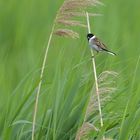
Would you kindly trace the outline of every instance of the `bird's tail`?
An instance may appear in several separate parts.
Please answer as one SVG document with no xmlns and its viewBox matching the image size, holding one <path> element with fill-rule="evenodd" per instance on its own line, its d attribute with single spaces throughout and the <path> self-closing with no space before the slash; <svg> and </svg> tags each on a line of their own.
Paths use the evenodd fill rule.
<svg viewBox="0 0 140 140">
<path fill-rule="evenodd" d="M 113 52 L 106 49 L 102 49 L 105 51 L 110 54 L 115 56 L 117 54 Z"/>
</svg>

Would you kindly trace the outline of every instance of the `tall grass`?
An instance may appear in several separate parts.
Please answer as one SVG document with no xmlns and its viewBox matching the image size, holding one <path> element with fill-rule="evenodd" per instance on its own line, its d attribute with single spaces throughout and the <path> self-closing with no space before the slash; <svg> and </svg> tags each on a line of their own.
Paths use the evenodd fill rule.
<svg viewBox="0 0 140 140">
<path fill-rule="evenodd" d="M 56 32 L 55 29 L 56 24 L 58 24 L 58 23 L 70 26 L 79 26 L 86 27 L 86 26 L 78 21 L 74 20 L 71 20 L 72 17 L 81 15 L 83 15 L 79 12 L 88 7 L 92 5 L 94 6 L 99 3 L 101 3 L 97 1 L 99 0 L 83 1 L 74 0 L 76 1 L 68 0 L 66 0 L 62 5 L 58 11 L 58 14 L 57 14 L 53 24 L 52 30 L 50 34 L 44 57 L 43 62 L 41 69 L 40 80 L 38 86 L 37 93 L 35 101 L 35 104 L 33 118 L 32 135 L 32 140 L 34 140 L 35 130 L 36 119 L 38 107 L 38 104 L 40 93 L 41 88 L 42 84 L 42 80 L 44 72 L 45 66 L 47 60 L 48 52 L 52 38 L 53 32 L 55 31 L 55 35 L 56 34 L 60 36 L 68 36 L 73 38 L 78 37 L 78 33 L 75 32 L 69 29 L 59 29 L 58 28 Z M 100 100 L 98 92 L 97 76 L 96 75 L 95 63 L 93 59 L 93 66 L 95 75 L 96 87 L 96 91 L 98 96 L 99 106 L 100 118 L 101 122 L 101 126 L 103 126 L 103 123 L 101 113 Z M 87 14 L 87 20 L 89 24 L 88 18 L 88 16 Z M 90 31 L 90 27 L 88 26 L 89 31 Z M 93 15 L 95 14 L 91 14 L 89 15 Z M 84 8 L 83 7 L 84 5 Z"/>
<path fill-rule="evenodd" d="M 105 6 L 97 6 L 88 9 L 90 15 L 98 15 L 94 13 L 100 13 L 104 16 L 90 18 L 91 30 L 105 42 L 109 48 L 113 50 L 119 55 L 115 58 L 102 53 L 96 58 L 96 66 L 103 120 L 103 126 L 101 129 L 98 106 L 93 76 L 93 71 L 90 50 L 86 38 L 87 31 L 85 18 L 86 16 L 84 11 L 70 12 L 71 19 L 64 20 L 60 20 L 60 16 L 53 35 L 44 71 L 43 78 L 40 78 L 41 66 L 45 51 L 44 43 L 48 41 L 53 23 L 58 10 L 62 5 L 62 1 L 55 2 L 51 0 L 43 1 L 22 0 L 22 1 L 13 0 L 8 2 L 1 0 L 0 5 L 0 61 L 0 109 L 1 113 L 0 118 L 0 139 L 8 140 L 31 139 L 32 137 L 33 113 L 39 81 L 42 81 L 38 102 L 37 109 L 34 133 L 34 139 L 53 140 L 74 140 L 79 133 L 81 139 L 102 139 L 104 135 L 106 139 L 129 140 L 127 139 L 137 140 L 140 138 L 139 103 L 140 90 L 139 83 L 140 82 L 139 75 L 139 47 L 140 43 L 139 38 L 140 34 L 139 30 L 140 18 L 139 7 L 140 1 L 120 0 L 115 1 L 109 0 L 104 0 Z M 72 34 L 74 38 L 80 38 L 76 40 L 71 39 Z M 113 73 L 110 71 L 115 71 L 120 74 Z M 70 15 L 63 15 L 64 18 Z M 60 35 L 68 38 L 59 37 Z"/>
</svg>

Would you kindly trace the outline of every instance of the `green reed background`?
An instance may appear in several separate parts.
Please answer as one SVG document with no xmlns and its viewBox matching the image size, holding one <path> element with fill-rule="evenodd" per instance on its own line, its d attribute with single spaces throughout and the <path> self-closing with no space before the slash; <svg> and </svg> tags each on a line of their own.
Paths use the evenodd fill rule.
<svg viewBox="0 0 140 140">
<path fill-rule="evenodd" d="M 45 49 L 56 13 L 63 1 L 47 0 L 24 0 L 20 1 L 16 0 L 8 0 L 10 1 L 1 0 L 0 3 L 0 113 L 0 139 L 5 140 L 14 139 L 31 139 L 32 119 L 34 101 L 36 93 L 36 89 L 39 81 L 39 77 L 40 67 L 42 62 Z M 139 28 L 140 24 L 140 14 L 139 9 L 140 1 L 138 0 L 133 1 L 129 0 L 119 0 L 115 1 L 111 0 L 104 0 L 103 2 L 106 6 L 101 6 L 91 9 L 92 12 L 104 14 L 102 16 L 91 18 L 90 19 L 92 31 L 113 51 L 117 53 L 116 58 L 103 53 L 96 57 L 97 71 L 98 74 L 105 70 L 112 70 L 118 72 L 119 76 L 117 78 L 117 90 L 112 96 L 112 101 L 102 108 L 103 111 L 104 127 L 100 134 L 95 133 L 91 135 L 100 139 L 103 134 L 111 138 L 123 140 L 133 139 L 136 140 L 140 139 L 140 118 L 139 120 L 140 112 L 139 98 L 140 96 L 140 85 L 139 87 L 140 78 L 139 73 L 140 69 L 139 65 L 140 47 L 140 32 Z M 78 26 L 76 29 L 80 34 L 80 39 L 75 40 L 53 36 L 46 67 L 39 102 L 39 107 L 37 115 L 36 139 L 56 140 L 63 139 L 74 139 L 78 127 L 82 121 L 86 102 L 93 83 L 93 78 L 91 62 L 89 61 L 90 53 L 86 39 L 87 29 L 82 29 Z M 96 125 L 99 126 L 98 115 L 95 113 L 95 120 L 93 115 L 93 119 Z"/>
</svg>

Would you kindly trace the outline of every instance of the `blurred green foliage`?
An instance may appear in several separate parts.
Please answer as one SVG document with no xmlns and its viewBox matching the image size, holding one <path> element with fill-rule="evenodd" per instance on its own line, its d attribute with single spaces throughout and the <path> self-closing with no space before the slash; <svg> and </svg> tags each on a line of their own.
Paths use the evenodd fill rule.
<svg viewBox="0 0 140 140">
<path fill-rule="evenodd" d="M 2 0 L 0 2 L 0 109 L 1 113 L 0 120 L 0 138 L 5 140 L 10 139 L 30 139 L 31 133 L 31 125 L 34 99 L 38 82 L 40 69 L 43 59 L 46 43 L 48 40 L 52 25 L 57 12 L 63 1 L 47 0 L 6 0 L 8 1 Z M 102 2 L 106 5 L 104 6 L 99 6 L 89 10 L 92 12 L 104 14 L 102 16 L 90 18 L 92 31 L 107 45 L 109 49 L 117 53 L 116 58 L 103 53 L 97 56 L 96 61 L 98 74 L 105 70 L 113 70 L 119 73 L 117 80 L 117 90 L 113 97 L 113 101 L 107 105 L 103 110 L 106 119 L 105 123 L 105 127 L 110 127 L 112 123 L 108 118 L 109 112 L 118 113 L 121 118 L 116 119 L 117 125 L 113 127 L 113 131 L 107 134 L 111 137 L 123 140 L 127 140 L 130 138 L 136 140 L 140 139 L 139 124 L 140 124 L 139 115 L 140 77 L 139 73 L 140 69 L 139 65 L 140 47 L 140 13 L 139 9 L 140 1 L 138 0 L 133 1 L 129 0 L 106 0 Z M 38 122 L 43 128 L 37 126 L 37 134 L 36 138 L 40 139 L 60 139 L 60 137 L 64 139 L 74 139 L 77 127 L 82 120 L 86 100 L 92 87 L 93 81 L 92 69 L 90 61 L 80 64 L 84 61 L 91 57 L 86 38 L 87 30 L 78 27 L 74 29 L 80 33 L 80 39 L 74 40 L 66 38 L 62 38 L 54 35 L 52 41 L 46 66 L 41 96 L 39 102 Z M 80 85 L 83 75 L 85 80 L 82 86 Z M 74 69 L 75 65 L 80 65 Z M 79 117 L 75 115 L 79 113 Z M 62 135 L 63 131 L 66 135 Z"/>
</svg>

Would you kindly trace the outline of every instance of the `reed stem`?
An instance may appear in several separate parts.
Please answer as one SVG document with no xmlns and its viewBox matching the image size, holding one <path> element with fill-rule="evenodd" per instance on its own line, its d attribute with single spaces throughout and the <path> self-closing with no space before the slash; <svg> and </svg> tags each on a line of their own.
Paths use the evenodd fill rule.
<svg viewBox="0 0 140 140">
<path fill-rule="evenodd" d="M 38 86 L 37 92 L 35 100 L 35 103 L 33 116 L 32 131 L 32 140 L 34 140 L 35 134 L 35 129 L 36 119 L 38 108 L 38 104 L 40 92 L 41 89 L 43 76 L 46 62 L 48 54 L 48 51 L 50 47 L 51 39 L 52 41 L 52 36 L 54 31 L 55 23 L 54 24 L 51 31 L 48 42 L 47 44 L 45 53 L 42 65 L 41 70 L 40 76 L 40 80 Z"/>
<path fill-rule="evenodd" d="M 93 57 L 92 58 L 92 63 L 94 76 L 95 80 L 95 84 L 96 92 L 98 103 L 98 108 L 99 112 L 100 122 L 101 127 L 103 127 L 103 120 L 102 116 L 101 103 L 100 99 L 99 90 L 98 82 L 96 70 L 95 58 Z M 91 33 L 90 25 L 88 12 L 86 12 L 87 23 L 88 29 L 88 33 Z M 91 54 L 91 56 L 95 56 L 94 55 L 93 50 L 91 49 L 90 48 Z"/>
</svg>

